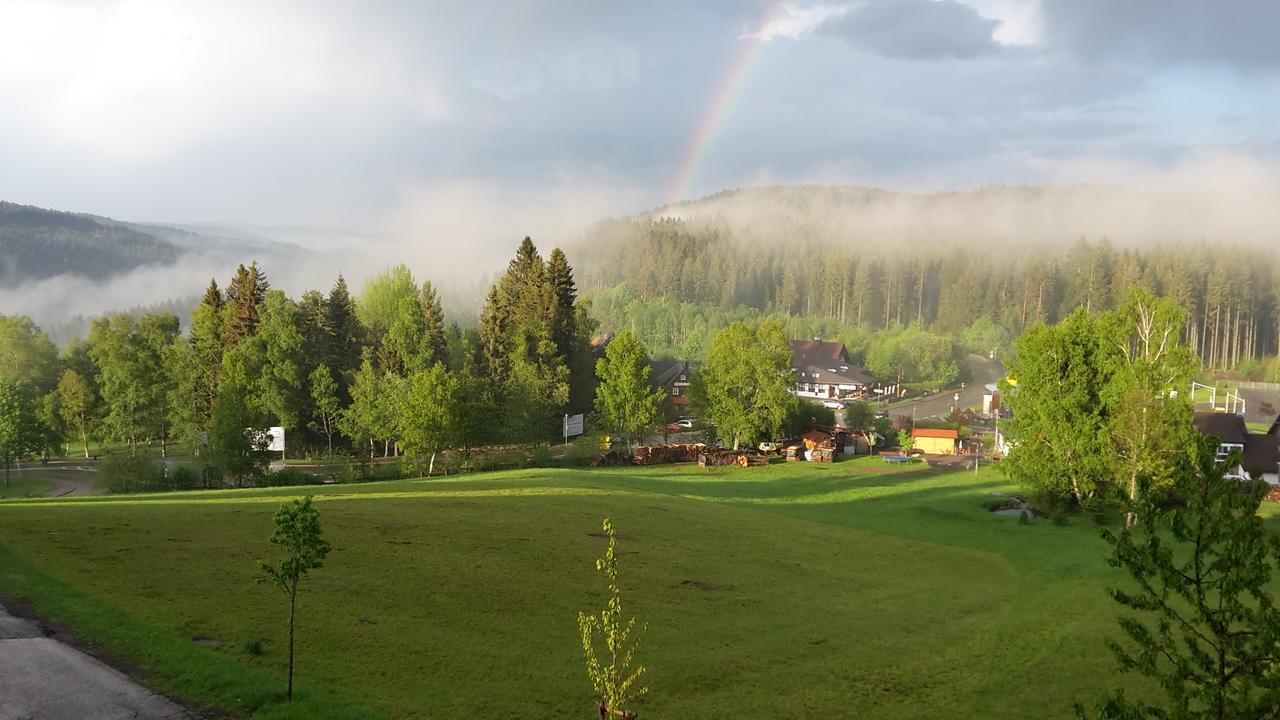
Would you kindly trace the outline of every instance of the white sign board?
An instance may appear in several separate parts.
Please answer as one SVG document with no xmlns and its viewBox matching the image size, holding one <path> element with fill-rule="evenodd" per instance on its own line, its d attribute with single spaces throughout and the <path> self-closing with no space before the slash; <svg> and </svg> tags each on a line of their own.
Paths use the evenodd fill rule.
<svg viewBox="0 0 1280 720">
<path fill-rule="evenodd" d="M 565 415 L 563 422 L 563 434 L 566 439 L 570 437 L 583 434 L 584 431 L 583 414 L 576 414 L 574 415 Z"/>
<path fill-rule="evenodd" d="M 285 446 L 285 435 L 283 427 L 273 426 L 268 429 L 268 435 L 269 443 L 267 447 L 267 451 L 278 452 L 284 452 Z"/>
</svg>

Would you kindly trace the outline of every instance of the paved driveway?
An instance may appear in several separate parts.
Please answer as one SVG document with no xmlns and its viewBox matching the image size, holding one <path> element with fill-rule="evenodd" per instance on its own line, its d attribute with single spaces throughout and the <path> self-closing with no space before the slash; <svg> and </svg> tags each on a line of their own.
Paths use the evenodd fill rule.
<svg viewBox="0 0 1280 720">
<path fill-rule="evenodd" d="M 971 354 L 968 358 L 970 373 L 970 379 L 963 388 L 957 387 L 947 389 L 933 395 L 891 404 L 888 409 L 889 416 L 905 415 L 921 418 L 946 417 L 953 408 L 981 410 L 986 384 L 1002 379 L 1005 375 L 1005 369 L 999 362 Z M 956 394 L 959 394 L 959 402 L 954 399 Z"/>
<path fill-rule="evenodd" d="M 194 720 L 181 706 L 140 686 L 124 675 L 101 662 L 61 642 L 45 636 L 35 624 L 13 616 L 0 606 L 0 720 Z"/>
</svg>

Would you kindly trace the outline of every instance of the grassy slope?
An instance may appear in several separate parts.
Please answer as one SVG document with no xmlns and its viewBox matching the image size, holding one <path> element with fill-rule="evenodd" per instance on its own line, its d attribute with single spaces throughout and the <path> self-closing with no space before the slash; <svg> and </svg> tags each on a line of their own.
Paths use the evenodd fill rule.
<svg viewBox="0 0 1280 720">
<path fill-rule="evenodd" d="M 7 484 L 4 481 L 2 468 L 0 470 L 0 499 L 11 498 L 40 497 L 54 488 L 54 484 L 45 480 L 27 477 L 21 477 L 18 471 L 14 471 Z"/>
<path fill-rule="evenodd" d="M 603 547 L 598 520 L 610 514 L 619 528 L 625 608 L 649 624 L 641 652 L 652 693 L 639 707 L 644 717 L 749 717 L 984 718 L 1067 717 L 1072 699 L 1092 697 L 1116 680 L 1103 637 L 1115 634 L 1115 609 L 1103 589 L 1118 577 L 1101 562 L 1106 548 L 1082 522 L 1062 528 L 991 516 L 980 505 L 1007 482 L 996 471 L 939 473 L 863 460 L 829 465 L 776 465 L 768 468 L 704 470 L 693 466 L 573 471 L 516 471 L 451 480 L 411 481 L 316 489 L 325 529 L 336 548 L 325 568 L 308 579 L 300 600 L 299 683 L 311 709 L 294 711 L 296 717 L 380 714 L 395 717 L 587 717 L 590 691 L 581 663 L 574 615 L 603 604 L 603 589 L 592 568 Z M 225 707 L 270 709 L 259 716 L 291 716 L 272 702 L 282 687 L 284 598 L 255 579 L 276 504 L 297 491 L 280 489 L 144 497 L 16 501 L 0 505 L 0 588 L 33 599 L 42 610 L 154 670 L 151 685 Z M 266 656 L 252 659 L 238 649 L 244 639 L 267 638 Z M 190 642 L 197 635 L 222 640 L 217 651 Z"/>
</svg>

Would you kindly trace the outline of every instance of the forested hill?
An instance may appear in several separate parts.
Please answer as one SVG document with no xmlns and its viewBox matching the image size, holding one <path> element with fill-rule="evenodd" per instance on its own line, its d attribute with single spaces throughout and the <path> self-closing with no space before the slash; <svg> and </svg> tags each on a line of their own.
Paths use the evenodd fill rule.
<svg viewBox="0 0 1280 720">
<path fill-rule="evenodd" d="M 135 227 L 102 217 L 58 211 L 0 201 L 0 286 L 10 286 L 69 273 L 100 280 L 144 265 L 173 263 L 182 254 L 183 250 Z"/>
<path fill-rule="evenodd" d="M 735 309 L 827 320 L 870 333 L 917 324 L 936 332 L 957 336 L 978 322 L 993 322 L 1011 337 L 1037 322 L 1055 322 L 1078 307 L 1099 310 L 1117 306 L 1129 286 L 1138 283 L 1177 300 L 1188 314 L 1184 335 L 1208 367 L 1230 367 L 1280 349 L 1280 224 L 1279 211 L 1238 197 L 1232 202 L 1202 196 L 1147 193 L 1095 187 L 992 188 L 968 192 L 916 195 L 847 187 L 787 187 L 728 192 L 640 216 L 601 222 L 570 250 L 580 273 L 580 288 L 592 295 L 604 330 L 625 323 L 634 329 L 650 328 L 644 339 L 656 347 L 696 347 L 710 316 Z"/>
</svg>

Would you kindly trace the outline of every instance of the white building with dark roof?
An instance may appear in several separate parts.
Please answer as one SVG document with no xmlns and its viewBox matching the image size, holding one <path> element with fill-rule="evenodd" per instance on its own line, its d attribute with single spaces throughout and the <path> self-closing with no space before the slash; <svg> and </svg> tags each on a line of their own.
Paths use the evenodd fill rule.
<svg viewBox="0 0 1280 720">
<path fill-rule="evenodd" d="M 790 342 L 795 379 L 794 394 L 801 397 L 820 399 L 844 399 L 865 397 L 879 385 L 879 381 L 864 369 L 849 362 L 844 343 L 817 340 Z"/>
</svg>

